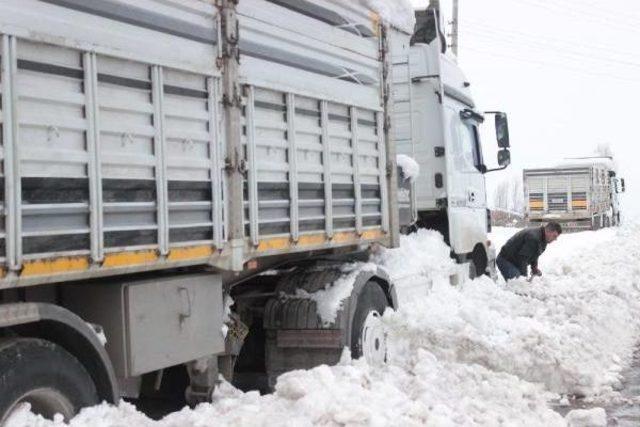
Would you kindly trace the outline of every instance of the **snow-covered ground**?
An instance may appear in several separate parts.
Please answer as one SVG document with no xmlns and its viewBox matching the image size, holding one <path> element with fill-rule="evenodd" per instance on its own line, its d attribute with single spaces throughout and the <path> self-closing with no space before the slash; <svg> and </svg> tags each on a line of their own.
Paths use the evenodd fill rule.
<svg viewBox="0 0 640 427">
<path fill-rule="evenodd" d="M 640 225 L 631 224 L 620 228 L 560 236 L 541 258 L 540 267 L 544 275 L 530 283 L 523 280 L 497 284 L 484 277 L 453 288 L 448 278 L 455 268 L 440 234 L 424 230 L 402 239 L 401 248 L 377 253 L 372 260 L 386 267 L 396 284 L 401 306 L 397 312 L 388 311 L 383 320 L 387 327 L 390 350 L 388 365 L 372 368 L 361 360 L 351 360 L 346 352 L 340 365 L 291 372 L 280 377 L 274 394 L 262 396 L 254 392 L 242 393 L 226 383 L 216 392 L 216 402 L 176 412 L 157 422 L 149 419 L 125 402 L 116 407 L 104 405 L 86 409 L 71 422 L 71 426 L 305 426 L 309 425 L 430 426 L 484 425 L 489 426 L 597 426 L 607 422 L 603 408 L 571 412 L 564 418 L 551 407 L 566 404 L 570 395 L 584 395 L 596 405 L 604 406 L 619 397 L 620 372 L 629 365 L 640 333 Z M 44 421 L 25 411 L 10 426 L 36 425 L 43 426 L 63 425 L 62 421 Z M 490 237 L 497 248 L 516 230 L 497 228 Z"/>
</svg>

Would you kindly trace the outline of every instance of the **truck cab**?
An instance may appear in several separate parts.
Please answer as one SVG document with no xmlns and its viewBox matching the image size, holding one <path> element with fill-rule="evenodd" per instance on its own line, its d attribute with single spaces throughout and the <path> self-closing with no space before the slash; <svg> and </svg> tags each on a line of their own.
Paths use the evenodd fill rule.
<svg viewBox="0 0 640 427">
<path fill-rule="evenodd" d="M 485 173 L 490 171 L 485 164 L 480 136 L 480 128 L 487 115 L 494 115 L 499 148 L 498 159 L 499 169 L 504 169 L 510 162 L 508 130 L 506 115 L 500 112 L 484 113 L 478 110 L 471 94 L 470 84 L 454 58 L 444 52 L 442 38 L 433 35 L 439 33 L 436 12 L 428 9 L 424 12 L 417 12 L 417 24 L 405 64 L 398 57 L 394 61 L 394 71 L 401 75 L 394 78 L 410 75 L 410 86 L 407 94 L 396 90 L 397 97 L 405 97 L 404 109 L 395 115 L 397 131 L 396 136 L 398 152 L 413 157 L 420 166 L 421 174 L 414 182 L 415 202 L 418 227 L 435 229 L 441 232 L 451 248 L 452 255 L 460 264 L 469 263 L 471 277 L 486 273 L 493 275 L 495 254 L 486 235 L 490 229 L 490 215 L 487 203 Z M 430 25 L 435 25 L 436 31 L 423 31 Z M 404 103 L 396 101 L 396 108 L 401 108 Z"/>
</svg>

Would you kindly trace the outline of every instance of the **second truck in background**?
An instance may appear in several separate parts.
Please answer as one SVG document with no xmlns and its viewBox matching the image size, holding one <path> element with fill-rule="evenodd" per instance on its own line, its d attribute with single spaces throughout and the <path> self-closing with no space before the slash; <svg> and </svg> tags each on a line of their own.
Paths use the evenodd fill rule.
<svg viewBox="0 0 640 427">
<path fill-rule="evenodd" d="M 621 220 L 619 193 L 625 191 L 624 178 L 619 178 L 612 157 L 591 157 L 589 158 L 569 159 L 559 166 L 554 168 L 526 169 L 523 173 L 523 177 L 526 206 L 526 219 L 529 224 L 533 225 L 556 220 L 568 231 L 590 230 L 619 225 Z"/>
</svg>

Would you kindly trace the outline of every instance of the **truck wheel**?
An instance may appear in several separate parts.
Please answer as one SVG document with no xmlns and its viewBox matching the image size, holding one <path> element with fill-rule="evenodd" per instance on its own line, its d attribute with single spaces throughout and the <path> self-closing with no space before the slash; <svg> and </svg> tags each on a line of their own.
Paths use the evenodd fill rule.
<svg viewBox="0 0 640 427">
<path fill-rule="evenodd" d="M 82 407 L 96 405 L 99 401 L 95 385 L 83 365 L 73 356 L 61 347 L 46 340 L 31 338 L 11 338 L 0 342 L 0 425 L 4 425 L 14 412 L 27 403 L 31 405 L 31 411 L 51 420 L 55 414 L 61 413 L 68 422 Z"/>
<path fill-rule="evenodd" d="M 358 297 L 352 325 L 351 336 L 351 351 L 354 358 L 364 357 L 369 364 L 380 364 L 386 362 L 387 354 L 387 349 L 386 334 L 382 322 L 381 317 L 388 306 L 388 302 L 386 296 L 378 284 L 374 282 L 368 282 L 363 288 Z"/>
</svg>

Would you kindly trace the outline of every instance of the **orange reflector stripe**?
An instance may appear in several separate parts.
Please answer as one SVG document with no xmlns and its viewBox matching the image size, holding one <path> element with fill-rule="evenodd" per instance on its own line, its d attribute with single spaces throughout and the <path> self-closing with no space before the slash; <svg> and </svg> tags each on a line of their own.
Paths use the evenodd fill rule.
<svg viewBox="0 0 640 427">
<path fill-rule="evenodd" d="M 21 273 L 21 277 L 46 275 L 72 271 L 78 271 L 87 270 L 89 267 L 89 257 L 62 257 L 64 258 L 30 261 L 24 263 Z"/>
<path fill-rule="evenodd" d="M 210 257 L 214 252 L 214 248 L 210 246 L 202 245 L 204 246 L 199 246 L 179 248 L 174 248 L 170 250 L 168 257 L 167 257 L 169 261 L 176 261 L 197 259 L 206 258 Z"/>
<path fill-rule="evenodd" d="M 147 251 L 123 252 L 109 254 L 105 255 L 103 266 L 107 268 L 122 267 L 151 263 L 158 260 L 158 256 L 155 250 L 149 250 Z"/>
</svg>

